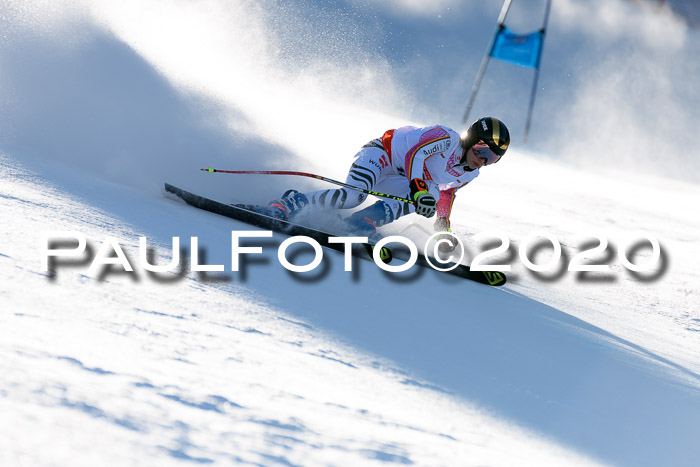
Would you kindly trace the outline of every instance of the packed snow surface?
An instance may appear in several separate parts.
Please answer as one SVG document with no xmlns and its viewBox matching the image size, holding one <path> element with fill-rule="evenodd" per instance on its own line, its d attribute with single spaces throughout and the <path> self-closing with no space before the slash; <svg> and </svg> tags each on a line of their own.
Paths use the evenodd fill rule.
<svg viewBox="0 0 700 467">
<path fill-rule="evenodd" d="M 199 168 L 304 170 L 342 180 L 356 148 L 394 126 L 442 123 L 461 130 L 461 111 L 499 8 L 474 2 L 341 2 L 332 8 L 309 2 L 207 2 L 152 1 L 86 2 L 13 1 L 0 6 L 0 220 L 0 464 L 5 465 L 158 465 L 192 463 L 275 465 L 695 465 L 700 425 L 699 219 L 691 211 L 700 201 L 695 149 L 678 150 L 679 140 L 648 132 L 641 113 L 652 104 L 661 116 L 683 116 L 673 131 L 697 125 L 698 94 L 682 75 L 657 66 L 654 77 L 665 100 L 611 102 L 632 87 L 643 90 L 652 84 L 629 81 L 628 67 L 592 67 L 587 79 L 607 78 L 596 110 L 589 108 L 593 90 L 564 79 L 546 79 L 532 132 L 542 145 L 522 145 L 521 115 L 511 115 L 514 142 L 506 157 L 458 194 L 451 225 L 471 257 L 508 239 L 509 251 L 487 261 L 511 266 L 506 287 L 492 288 L 421 268 L 393 275 L 359 259 L 345 272 L 343 254 L 325 250 L 321 267 L 309 273 L 292 273 L 281 267 L 276 253 L 284 235 L 246 241 L 263 249 L 231 272 L 231 231 L 257 231 L 248 225 L 193 208 L 163 193 L 163 181 L 223 202 L 267 202 L 289 187 L 316 188 L 327 185 L 303 179 L 205 174 Z M 669 15 L 621 2 L 574 2 L 555 2 L 547 61 L 554 76 L 588 58 L 571 52 L 578 39 L 618 57 L 633 40 L 635 57 L 660 53 L 650 37 L 665 31 L 665 59 L 694 75 L 682 59 L 699 39 Z M 552 271 L 537 273 L 525 268 L 521 253 L 531 233 L 545 232 L 562 245 L 562 256 Z M 47 236 L 57 232 L 78 232 L 87 238 L 87 255 L 41 266 Z M 571 20 L 591 3 L 620 22 L 618 47 Z M 90 268 L 92 258 L 117 241 L 134 271 Z M 433 222 L 413 215 L 384 229 L 422 242 Z M 182 267 L 172 273 L 150 273 L 141 266 L 140 237 L 146 237 L 155 263 L 164 265 L 178 254 Z M 556 100 L 575 117 L 566 133 L 551 132 L 541 121 Z M 573 273 L 566 268 L 579 253 L 595 247 L 605 238 L 606 251 L 584 253 L 586 261 L 610 266 L 606 272 Z M 487 84 L 478 111 L 494 115 L 510 98 L 490 92 Z M 541 265 L 552 259 L 551 244 L 531 243 L 529 258 Z M 193 236 L 201 265 L 222 265 L 223 272 L 192 272 Z M 477 44 L 455 43 L 455 30 L 466 25 Z M 289 254 L 297 264 L 311 261 L 310 249 Z M 622 262 L 652 266 L 637 274 Z M 590 135 L 594 121 L 613 129 Z M 661 252 L 655 263 L 650 239 L 659 241 Z"/>
</svg>

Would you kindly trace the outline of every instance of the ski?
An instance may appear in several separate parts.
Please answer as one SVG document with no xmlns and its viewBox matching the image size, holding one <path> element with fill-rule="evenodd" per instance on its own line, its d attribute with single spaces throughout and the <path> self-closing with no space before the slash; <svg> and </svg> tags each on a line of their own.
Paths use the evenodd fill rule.
<svg viewBox="0 0 700 467">
<path fill-rule="evenodd" d="M 220 215 L 244 222 L 253 226 L 291 236 L 304 236 L 312 238 L 322 246 L 340 252 L 345 252 L 344 244 L 330 243 L 328 239 L 337 235 L 310 228 L 256 212 L 244 205 L 238 205 L 226 204 L 197 195 L 169 184 L 165 182 L 165 190 L 183 200 L 188 205 Z M 373 262 L 373 245 L 369 243 L 359 244 L 352 244 L 351 255 Z M 391 249 L 384 247 L 380 253 L 380 258 L 388 265 L 392 259 Z"/>
<path fill-rule="evenodd" d="M 315 239 L 320 245 L 336 251 L 345 252 L 344 244 L 330 243 L 328 238 L 338 236 L 333 234 L 314 229 L 262 214 L 247 208 L 243 205 L 231 205 L 212 200 L 165 183 L 165 191 L 176 196 L 191 206 L 233 219 L 244 222 L 256 227 L 291 236 L 305 236 Z M 441 272 L 491 286 L 500 286 L 506 284 L 506 277 L 502 272 L 471 271 L 469 266 L 461 264 L 451 270 Z M 367 243 L 365 244 L 354 244 L 352 250 L 354 256 L 373 262 L 373 251 L 374 245 Z M 394 250 L 384 247 L 381 256 L 385 263 L 391 262 Z M 420 266 L 432 269 L 426 257 L 419 253 L 416 264 Z M 407 253 L 399 249 L 396 258 L 408 259 Z"/>
</svg>

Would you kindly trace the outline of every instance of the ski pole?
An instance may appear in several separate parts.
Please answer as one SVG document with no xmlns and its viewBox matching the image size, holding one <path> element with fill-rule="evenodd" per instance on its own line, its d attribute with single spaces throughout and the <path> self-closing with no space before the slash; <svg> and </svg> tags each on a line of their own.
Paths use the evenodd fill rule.
<svg viewBox="0 0 700 467">
<path fill-rule="evenodd" d="M 215 169 L 211 168 L 204 168 L 199 170 L 209 173 L 247 174 L 281 175 L 292 175 L 313 178 L 348 188 L 357 191 L 379 197 L 382 197 L 407 203 L 414 204 L 412 200 L 405 198 L 392 195 L 364 189 L 338 181 L 319 175 L 304 172 L 290 171 L 250 171 L 240 170 L 236 171 Z"/>
</svg>

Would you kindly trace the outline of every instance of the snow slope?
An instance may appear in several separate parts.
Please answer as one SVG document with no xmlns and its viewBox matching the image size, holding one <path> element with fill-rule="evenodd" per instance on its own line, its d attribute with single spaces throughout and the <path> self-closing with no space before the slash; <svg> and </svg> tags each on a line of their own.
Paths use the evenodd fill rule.
<svg viewBox="0 0 700 467">
<path fill-rule="evenodd" d="M 700 197 L 697 185 L 632 172 L 622 156 L 616 171 L 589 171 L 591 161 L 566 162 L 555 152 L 528 152 L 515 144 L 506 162 L 488 169 L 458 203 L 453 228 L 475 249 L 472 234 L 502 229 L 512 240 L 510 285 L 494 290 L 424 270 L 397 277 L 383 273 L 369 263 L 357 262 L 353 273 L 344 272 L 342 256 L 326 251 L 322 270 L 300 275 L 288 273 L 275 260 L 279 237 L 263 242 L 265 254 L 238 273 L 155 277 L 144 272 L 92 274 L 87 263 L 58 267 L 52 280 L 40 267 L 39 239 L 45 230 L 77 230 L 86 234 L 94 253 L 108 235 L 119 239 L 137 266 L 139 235 L 156 244 L 160 262 L 168 262 L 171 237 L 197 237 L 208 264 L 230 264 L 230 231 L 251 228 L 195 209 L 163 196 L 163 180 L 223 201 L 265 201 L 296 180 L 233 179 L 199 173 L 199 167 L 281 168 L 302 167 L 340 179 L 354 150 L 382 129 L 440 114 L 439 100 L 407 101 L 420 78 L 404 76 L 402 61 L 411 51 L 372 49 L 381 32 L 389 30 L 410 44 L 429 12 L 418 9 L 401 18 L 370 4 L 362 17 L 352 2 L 306 16 L 314 4 L 190 2 L 83 3 L 13 2 L 2 7 L 6 39 L 0 47 L 1 163 L 0 317 L 2 434 L 0 449 L 3 465 L 204 463 L 303 464 L 417 463 L 422 465 L 545 464 L 693 465 L 695 433 L 700 429 L 700 366 L 697 221 L 686 212 Z M 616 248 L 640 230 L 658 237 L 665 251 L 659 270 L 650 277 L 630 275 L 613 255 L 609 274 L 582 277 L 572 273 L 538 276 L 525 270 L 517 256 L 518 243 L 535 229 L 556 234 L 570 259 L 581 244 L 576 235 L 603 232 Z M 391 230 L 413 235 L 420 231 L 404 220 Z M 635 263 L 649 258 L 649 248 L 640 248 Z M 483 30 L 492 28 L 489 10 L 484 10 Z M 452 1 L 435 8 L 465 10 Z"/>
</svg>

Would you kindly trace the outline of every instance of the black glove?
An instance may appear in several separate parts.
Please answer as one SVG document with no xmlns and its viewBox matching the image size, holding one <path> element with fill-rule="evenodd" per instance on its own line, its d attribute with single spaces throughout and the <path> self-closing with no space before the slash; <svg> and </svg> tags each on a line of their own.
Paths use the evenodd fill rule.
<svg viewBox="0 0 700 467">
<path fill-rule="evenodd" d="M 437 202 L 434 196 L 428 192 L 428 187 L 426 183 L 423 179 L 416 178 L 412 180 L 409 185 L 410 189 L 410 197 L 414 202 L 415 208 L 415 212 L 420 215 L 426 217 L 431 217 L 436 213 L 437 207 Z"/>
</svg>

